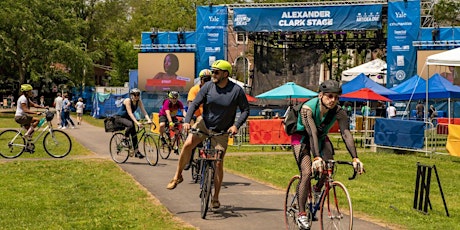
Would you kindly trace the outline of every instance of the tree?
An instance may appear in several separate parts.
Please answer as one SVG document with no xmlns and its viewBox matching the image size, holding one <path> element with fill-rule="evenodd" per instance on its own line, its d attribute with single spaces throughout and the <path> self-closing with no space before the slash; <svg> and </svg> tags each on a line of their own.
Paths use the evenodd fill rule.
<svg viewBox="0 0 460 230">
<path fill-rule="evenodd" d="M 435 21 L 439 23 L 437 24 L 442 24 L 452 26 L 456 26 L 460 25 L 460 2 L 457 0 L 440 0 L 436 5 L 435 3 L 434 11 L 434 15 Z"/>
</svg>

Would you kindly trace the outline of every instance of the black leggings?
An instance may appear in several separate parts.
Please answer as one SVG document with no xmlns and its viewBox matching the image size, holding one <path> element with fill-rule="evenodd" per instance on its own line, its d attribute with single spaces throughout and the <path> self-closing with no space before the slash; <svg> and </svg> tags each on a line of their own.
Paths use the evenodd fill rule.
<svg viewBox="0 0 460 230">
<path fill-rule="evenodd" d="M 115 120 L 116 122 L 117 123 L 123 125 L 125 128 L 125 137 L 129 137 L 131 134 L 133 146 L 134 149 L 138 149 L 138 143 L 137 134 L 134 122 L 130 119 L 117 116 Z"/>
</svg>

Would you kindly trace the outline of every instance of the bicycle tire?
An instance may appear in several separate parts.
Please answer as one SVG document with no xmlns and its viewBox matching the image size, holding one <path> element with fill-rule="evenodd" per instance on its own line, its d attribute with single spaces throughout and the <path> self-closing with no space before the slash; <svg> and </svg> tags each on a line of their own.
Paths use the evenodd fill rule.
<svg viewBox="0 0 460 230">
<path fill-rule="evenodd" d="M 323 230 L 330 229 L 347 230 L 351 230 L 353 227 L 353 213 L 351 199 L 349 194 L 345 186 L 341 182 L 333 181 L 329 191 L 324 194 L 321 201 L 320 214 L 320 228 Z"/>
<path fill-rule="evenodd" d="M 199 181 L 200 177 L 200 165 L 198 157 L 198 152 L 197 154 L 198 149 L 196 148 L 195 148 L 192 150 L 190 162 L 190 167 L 192 179 L 193 182 L 196 183 Z"/>
<path fill-rule="evenodd" d="M 205 219 L 207 212 L 209 209 L 209 201 L 211 196 L 212 190 L 212 183 L 213 171 L 212 167 L 206 164 L 203 179 L 204 177 L 201 195 L 201 219 Z"/>
<path fill-rule="evenodd" d="M 20 156 L 25 150 L 26 145 L 25 144 L 25 139 L 24 139 L 22 134 L 17 130 L 12 129 L 8 129 L 0 133 L 0 155 L 5 158 L 10 159 L 16 158 Z M 12 142 L 13 138 L 19 133 L 19 136 Z"/>
<path fill-rule="evenodd" d="M 70 138 L 67 133 L 64 132 L 60 130 L 52 130 L 49 132 L 44 136 L 43 143 L 44 148 L 48 155 L 55 158 L 62 158 L 68 155 L 70 152 L 72 148 L 72 143 Z"/>
<path fill-rule="evenodd" d="M 154 139 L 151 135 L 147 134 L 143 139 L 143 145 L 140 145 L 144 148 L 142 150 L 149 164 L 149 165 L 153 166 L 157 165 L 158 161 L 159 154 L 157 145 Z"/>
<path fill-rule="evenodd" d="M 299 211 L 299 206 L 298 202 L 297 189 L 298 185 L 300 182 L 300 176 L 298 175 L 294 175 L 290 180 L 287 187 L 285 195 L 284 208 L 284 215 L 285 225 L 287 230 L 298 230 L 299 228 L 297 224 L 297 219 Z"/>
<path fill-rule="evenodd" d="M 165 137 L 166 143 L 163 143 L 161 140 L 161 135 L 158 136 L 158 145 L 159 155 L 160 155 L 162 159 L 168 159 L 170 155 L 171 151 L 171 148 L 169 143 L 168 143 L 170 140 L 171 139 L 167 137 L 166 134 L 163 134 L 164 139 Z"/>
<path fill-rule="evenodd" d="M 182 133 L 178 133 L 176 137 L 175 142 L 174 144 L 178 151 L 174 153 L 176 153 L 176 155 L 180 155 L 181 151 L 185 141 L 185 138 L 183 134 Z"/>
<path fill-rule="evenodd" d="M 125 137 L 124 134 L 120 133 L 114 133 L 111 138 L 109 144 L 110 154 L 113 161 L 119 164 L 125 163 L 127 160 L 129 156 L 129 147 L 125 147 L 122 145 L 122 141 Z"/>
</svg>

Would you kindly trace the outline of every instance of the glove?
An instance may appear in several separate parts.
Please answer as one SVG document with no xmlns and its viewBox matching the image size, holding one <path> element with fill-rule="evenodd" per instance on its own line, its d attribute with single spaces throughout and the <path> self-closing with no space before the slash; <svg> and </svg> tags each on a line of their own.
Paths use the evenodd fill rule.
<svg viewBox="0 0 460 230">
<path fill-rule="evenodd" d="M 354 158 L 353 160 L 353 164 L 354 170 L 360 174 L 362 174 L 364 171 L 363 163 L 358 159 L 360 158 Z"/>
<path fill-rule="evenodd" d="M 324 162 L 322 158 L 320 157 L 315 157 L 313 162 L 312 165 L 312 173 L 314 174 L 316 172 L 322 173 L 324 166 Z"/>
<path fill-rule="evenodd" d="M 174 122 L 169 122 L 169 126 L 172 127 L 174 126 Z"/>
</svg>

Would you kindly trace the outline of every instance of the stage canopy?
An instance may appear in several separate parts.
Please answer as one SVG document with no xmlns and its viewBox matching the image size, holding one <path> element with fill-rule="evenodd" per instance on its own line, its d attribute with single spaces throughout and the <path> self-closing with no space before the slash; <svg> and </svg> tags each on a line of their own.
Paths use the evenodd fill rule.
<svg viewBox="0 0 460 230">
<path fill-rule="evenodd" d="M 355 67 L 349 69 L 342 72 L 342 82 L 348 82 L 352 80 L 360 74 L 362 73 L 368 77 L 372 80 L 380 84 L 385 85 L 386 85 L 386 72 L 387 66 L 386 62 L 380 59 L 375 59 L 371 61 Z"/>
</svg>

